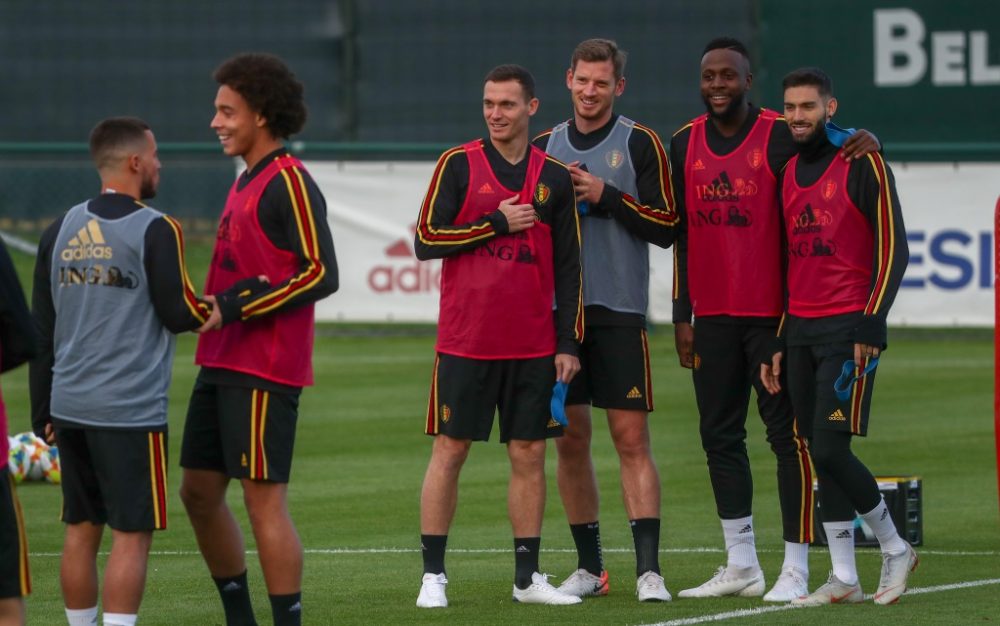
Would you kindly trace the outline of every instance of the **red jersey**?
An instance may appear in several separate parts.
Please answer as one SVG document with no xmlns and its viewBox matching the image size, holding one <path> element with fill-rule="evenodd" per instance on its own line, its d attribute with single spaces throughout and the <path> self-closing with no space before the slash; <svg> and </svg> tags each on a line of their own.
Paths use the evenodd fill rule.
<svg viewBox="0 0 1000 626">
<path fill-rule="evenodd" d="M 711 151 L 706 140 L 707 113 L 692 122 L 685 164 L 685 200 L 688 240 L 687 267 L 690 298 L 695 316 L 725 315 L 760 317 L 777 317 L 783 313 L 783 295 L 780 229 L 780 216 L 777 206 L 777 181 L 767 162 L 769 136 L 778 114 L 765 108 L 760 114 L 743 143 L 728 155 L 720 156 Z"/>
<path fill-rule="evenodd" d="M 498 236 L 478 247 L 445 258 L 442 265 L 437 351 L 462 357 L 484 359 L 518 359 L 555 355 L 556 343 L 553 309 L 555 292 L 551 227 L 538 220 L 533 227 L 521 232 Z M 524 183 L 520 190 L 510 190 L 501 185 L 491 169 L 480 141 L 473 141 L 462 146 L 469 163 L 469 183 L 465 200 L 454 222 L 458 224 L 472 222 L 496 210 L 501 201 L 519 195 L 518 203 L 531 203 L 545 159 L 543 152 L 531 145 Z"/>
<path fill-rule="evenodd" d="M 784 175 L 782 188 L 783 212 L 788 249 L 788 310 L 791 315 L 809 318 L 825 317 L 864 310 L 871 294 L 874 239 L 872 226 L 851 199 L 847 190 L 848 175 L 851 165 L 843 159 L 835 157 L 818 181 L 804 189 L 796 183 L 796 173 L 799 157 L 795 156 L 789 161 Z"/>
<path fill-rule="evenodd" d="M 200 334 L 195 360 L 198 365 L 242 372 L 281 384 L 299 387 L 311 385 L 313 381 L 311 358 L 314 334 L 314 305 L 310 304 L 277 311 L 271 314 L 228 324 L 219 330 Z M 269 182 L 283 171 L 293 167 L 302 168 L 301 161 L 287 155 L 274 160 L 242 189 L 238 191 L 238 181 L 231 187 L 221 219 L 213 257 L 206 282 L 206 294 L 213 294 L 224 291 L 240 280 L 261 275 L 267 276 L 271 284 L 278 284 L 299 272 L 299 261 L 294 253 L 275 247 L 267 237 L 258 221 L 258 202 Z"/>
</svg>

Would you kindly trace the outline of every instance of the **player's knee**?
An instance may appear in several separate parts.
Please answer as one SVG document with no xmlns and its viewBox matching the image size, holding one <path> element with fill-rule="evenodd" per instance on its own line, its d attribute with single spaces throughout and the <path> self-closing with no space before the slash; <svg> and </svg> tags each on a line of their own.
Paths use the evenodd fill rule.
<svg viewBox="0 0 1000 626">
<path fill-rule="evenodd" d="M 641 432 L 628 432 L 620 435 L 614 439 L 615 448 L 620 458 L 624 460 L 629 460 L 633 461 L 647 459 L 650 455 L 650 447 L 648 438 Z"/>
<path fill-rule="evenodd" d="M 433 449 L 433 456 L 436 461 L 449 465 L 456 465 L 461 466 L 467 457 L 471 446 L 471 440 L 459 439 L 442 435 L 438 435 L 435 439 Z"/>
<path fill-rule="evenodd" d="M 220 502 L 220 498 L 203 487 L 188 481 L 182 483 L 179 493 L 180 498 L 186 510 L 190 514 L 197 514 L 206 512 L 211 510 L 218 506 Z"/>
</svg>

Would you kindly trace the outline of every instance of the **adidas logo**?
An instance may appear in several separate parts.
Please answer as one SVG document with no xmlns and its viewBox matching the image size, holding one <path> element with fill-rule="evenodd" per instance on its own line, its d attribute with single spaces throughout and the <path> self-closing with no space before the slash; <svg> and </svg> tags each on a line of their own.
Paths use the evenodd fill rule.
<svg viewBox="0 0 1000 626">
<path fill-rule="evenodd" d="M 555 428 L 560 426 L 561 425 L 552 418 L 551 417 L 549 421 L 547 424 L 547 428 Z"/>
<path fill-rule="evenodd" d="M 234 581 L 231 581 L 222 588 L 222 592 L 234 592 L 239 590 L 243 587 L 240 584 Z"/>
<path fill-rule="evenodd" d="M 829 415 L 828 421 L 846 421 L 846 416 L 840 408 L 837 408 L 834 412 Z"/>
<path fill-rule="evenodd" d="M 242 454 L 241 455 L 241 467 L 247 467 L 248 465 L 247 457 L 245 453 L 244 453 Z"/>
<path fill-rule="evenodd" d="M 703 170 L 706 168 L 705 167 L 701 159 L 697 159 L 692 165 L 692 169 L 695 170 Z"/>
<path fill-rule="evenodd" d="M 835 535 L 835 539 L 849 539 L 853 537 L 852 532 L 846 529 L 839 532 Z"/>
<path fill-rule="evenodd" d="M 738 534 L 742 534 L 751 533 L 753 530 L 751 525 L 747 524 L 741 529 L 740 530 Z"/>
<path fill-rule="evenodd" d="M 528 548 L 524 545 L 519 545 L 516 549 L 517 554 L 518 553 L 530 553 L 530 549 Z"/>
<path fill-rule="evenodd" d="M 301 602 L 296 602 L 295 604 L 290 607 L 289 607 L 288 611 L 289 613 L 294 612 L 301 612 L 302 608 Z"/>
<path fill-rule="evenodd" d="M 68 247 L 62 250 L 60 256 L 63 261 L 78 261 L 88 259 L 112 259 L 112 248 L 107 246 L 99 224 L 97 220 L 91 219 L 85 227 L 80 229 L 75 237 L 69 240 Z"/>
<path fill-rule="evenodd" d="M 880 521 L 884 521 L 889 514 L 888 510 L 889 509 L 885 508 L 882 513 L 880 517 Z"/>
<path fill-rule="evenodd" d="M 626 399 L 639 399 L 643 397 L 641 393 L 636 386 L 633 386 L 626 395 Z"/>
<path fill-rule="evenodd" d="M 487 182 L 480 187 L 477 192 L 479 194 L 490 194 L 494 193 L 492 186 Z"/>
</svg>

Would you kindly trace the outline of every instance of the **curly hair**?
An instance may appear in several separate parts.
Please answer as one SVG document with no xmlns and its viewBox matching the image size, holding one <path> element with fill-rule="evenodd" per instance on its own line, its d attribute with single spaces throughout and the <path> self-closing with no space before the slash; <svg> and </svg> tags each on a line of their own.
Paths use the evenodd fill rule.
<svg viewBox="0 0 1000 626">
<path fill-rule="evenodd" d="M 263 53 L 246 53 L 232 57 L 220 65 L 213 74 L 213 78 L 221 85 L 227 86 L 239 93 L 254 111 L 266 119 L 268 128 L 276 138 L 286 139 L 301 130 L 307 118 L 307 112 L 303 96 L 303 86 L 283 61 L 276 56 Z"/>
</svg>

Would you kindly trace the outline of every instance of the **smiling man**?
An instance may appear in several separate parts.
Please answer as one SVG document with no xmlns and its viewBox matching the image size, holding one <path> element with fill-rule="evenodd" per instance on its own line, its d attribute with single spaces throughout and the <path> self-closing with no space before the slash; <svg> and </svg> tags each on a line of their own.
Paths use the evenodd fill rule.
<svg viewBox="0 0 1000 626">
<path fill-rule="evenodd" d="M 746 447 L 746 421 L 751 389 L 756 389 L 758 407 L 777 466 L 778 488 L 786 553 L 779 578 L 763 600 L 788 601 L 808 591 L 808 545 L 812 537 L 812 477 L 806 442 L 795 432 L 795 417 L 786 393 L 768 393 L 759 380 L 758 365 L 774 335 L 783 309 L 784 283 L 780 252 L 781 228 L 777 204 L 777 176 L 796 149 L 787 125 L 777 112 L 752 106 L 747 97 L 753 80 L 746 46 L 732 38 L 719 38 L 708 43 L 701 58 L 700 91 L 707 111 L 674 133 L 670 147 L 675 197 L 683 220 L 675 248 L 674 322 L 677 351 L 682 367 L 691 368 L 700 419 L 700 433 L 727 551 L 727 564 L 705 583 L 679 592 L 678 597 L 761 596 L 766 586 L 756 553 L 752 511 L 753 484 Z M 860 131 L 845 144 L 840 156 L 849 160 L 879 148 L 871 134 Z"/>
<path fill-rule="evenodd" d="M 228 626 L 255 623 L 248 590 L 242 533 L 224 497 L 231 479 L 240 480 L 276 625 L 301 624 L 302 547 L 287 507 L 287 494 L 301 388 L 314 383 L 311 360 L 314 326 L 314 303 L 338 289 L 338 271 L 323 195 L 300 162 L 289 154 L 281 141 L 300 131 L 306 119 L 302 85 L 279 58 L 263 54 L 244 54 L 224 62 L 213 75 L 219 84 L 211 126 L 227 156 L 242 158 L 247 168 L 232 185 L 221 218 L 206 287 L 207 299 L 217 303 L 197 347 L 196 363 L 202 366 L 192 392 L 182 444 L 181 464 L 184 469 L 181 494 L 203 556 L 221 596 Z"/>
<path fill-rule="evenodd" d="M 877 360 L 887 345 L 886 316 L 898 290 L 908 261 L 906 235 L 892 172 L 878 152 L 849 163 L 837 157 L 838 147 L 829 141 L 824 127 L 838 109 L 830 78 L 819 68 L 803 68 L 790 73 L 783 79 L 785 116 L 798 151 L 782 173 L 779 185 L 787 255 L 787 319 L 781 330 L 787 346 L 787 367 L 783 367 L 781 351 L 761 366 L 761 380 L 772 394 L 781 391 L 781 372 L 787 368 L 787 385 L 801 433 L 807 438 L 819 481 L 819 495 L 824 528 L 830 548 L 832 571 L 827 582 L 807 597 L 793 599 L 793 604 L 805 606 L 862 602 L 863 596 L 854 559 L 854 523 L 856 511 L 874 532 L 882 549 L 883 565 L 874 603 L 894 604 L 905 591 L 908 575 L 918 564 L 916 553 L 899 535 L 872 473 L 851 451 L 852 438 L 866 435 Z M 844 367 L 857 381 L 842 398 L 834 389 Z"/>
<path fill-rule="evenodd" d="M 506 445 L 511 468 L 507 505 L 514 536 L 515 573 L 512 595 L 515 602 L 556 605 L 576 604 L 580 598 L 557 591 L 539 571 L 539 546 L 546 491 L 544 467 L 546 438 L 562 436 L 562 428 L 550 416 L 550 398 L 555 381 L 570 382 L 579 369 L 578 345 L 583 333 L 578 226 L 572 181 L 566 167 L 529 144 L 529 121 L 538 108 L 532 75 L 518 65 L 501 65 L 488 72 L 484 82 L 482 105 L 488 136 L 445 151 L 439 160 L 419 214 L 414 246 L 419 259 L 443 258 L 437 345 L 425 433 L 435 437 L 421 493 L 421 539 L 424 575 L 416 606 L 426 608 L 447 607 L 444 559 L 448 532 L 457 506 L 459 476 L 473 441 L 488 441 L 498 407 L 501 443 Z"/>
<path fill-rule="evenodd" d="M 604 570 L 599 531 L 599 497 L 591 450 L 592 428 L 590 405 L 605 408 L 610 432 L 619 457 L 622 489 L 636 553 L 636 593 L 639 601 L 670 601 L 670 595 L 661 576 L 658 555 L 660 532 L 660 480 L 651 452 L 648 417 L 654 406 L 646 327 L 649 292 L 649 242 L 666 248 L 673 242 L 679 218 L 674 210 L 666 153 L 655 131 L 613 112 L 614 101 L 624 93 L 626 55 L 613 40 L 591 39 L 581 42 L 574 51 L 565 77 L 574 108 L 574 117 L 539 135 L 533 143 L 569 165 L 578 201 L 586 208 L 581 220 L 586 333 L 581 349 L 581 371 L 569 388 L 565 405 L 569 423 L 564 436 L 558 440 L 558 485 L 578 554 L 578 568 L 559 586 L 561 591 L 582 597 L 608 594 L 608 573 Z"/>
</svg>

